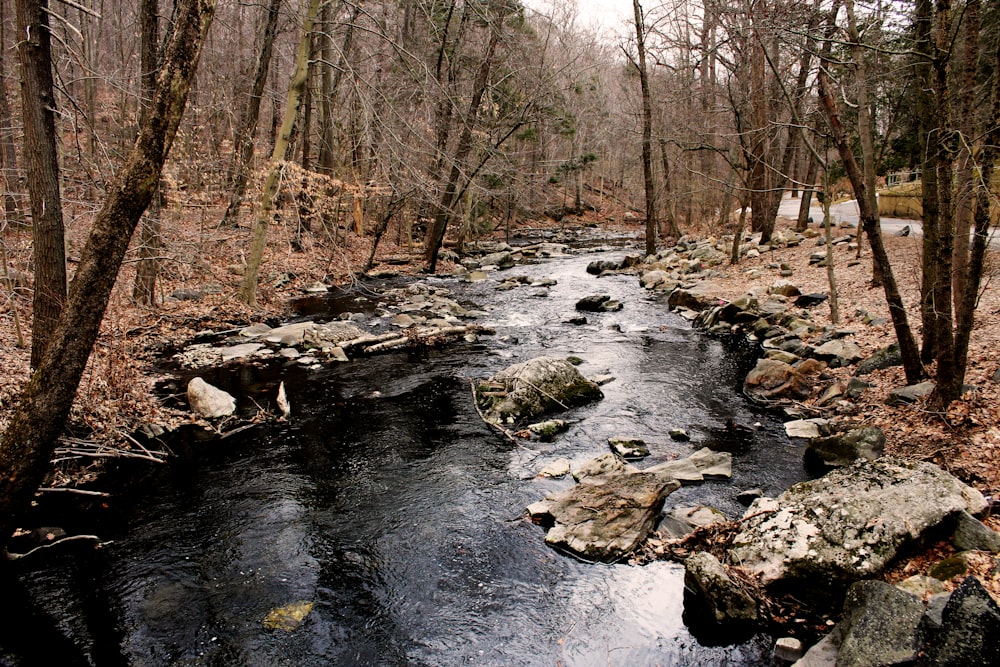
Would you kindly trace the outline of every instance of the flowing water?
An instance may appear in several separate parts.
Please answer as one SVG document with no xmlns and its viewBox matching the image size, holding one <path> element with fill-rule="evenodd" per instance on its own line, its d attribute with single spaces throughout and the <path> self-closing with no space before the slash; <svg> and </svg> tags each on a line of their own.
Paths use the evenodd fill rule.
<svg viewBox="0 0 1000 667">
<path fill-rule="evenodd" d="M 506 272 L 558 280 L 557 286 L 497 292 L 495 280 L 468 285 L 446 278 L 424 279 L 489 312 L 481 321 L 497 335 L 443 350 L 391 354 L 310 370 L 276 364 L 213 370 L 206 379 L 239 395 L 244 414 L 269 405 L 282 379 L 295 413 L 289 423 L 270 423 L 221 441 L 203 438 L 174 443 L 176 459 L 151 471 L 123 470 L 113 498 L 76 510 L 74 530 L 94 531 L 113 542 L 101 549 L 66 545 L 21 561 L 2 584 L 8 591 L 0 624 L 0 664 L 191 665 L 626 665 L 759 665 L 768 663 L 772 639 L 763 635 L 725 647 L 726 638 L 691 634 L 683 620 L 683 568 L 665 561 L 643 566 L 583 563 L 545 547 L 542 529 L 522 519 L 524 506 L 573 482 L 537 479 L 534 473 L 557 457 L 580 462 L 607 451 L 608 436 L 643 437 L 653 452 L 643 467 L 709 446 L 734 452 L 734 480 L 682 488 L 667 499 L 667 507 L 709 503 L 735 518 L 743 510 L 733 499 L 740 490 L 760 486 L 771 495 L 804 477 L 800 449 L 785 439 L 779 423 L 750 406 L 737 391 L 744 364 L 738 351 L 693 330 L 629 275 L 597 278 L 584 273 L 588 261 L 622 257 L 621 251 L 545 261 Z M 605 400 L 570 412 L 571 429 L 551 443 L 512 444 L 482 423 L 472 404 L 469 380 L 541 354 L 581 357 L 584 375 L 611 373 L 617 379 L 603 387 Z M 290 633 L 262 627 L 267 611 L 297 601 L 315 604 L 301 627 Z M 595 293 L 609 294 L 626 304 L 619 313 L 588 314 L 588 324 L 568 325 L 576 299 Z M 352 298 L 303 304 L 312 311 L 364 305 Z M 672 442 L 665 433 L 676 426 L 690 431 L 692 442 Z M 727 421 L 753 427 L 748 431 L 726 429 Z"/>
</svg>

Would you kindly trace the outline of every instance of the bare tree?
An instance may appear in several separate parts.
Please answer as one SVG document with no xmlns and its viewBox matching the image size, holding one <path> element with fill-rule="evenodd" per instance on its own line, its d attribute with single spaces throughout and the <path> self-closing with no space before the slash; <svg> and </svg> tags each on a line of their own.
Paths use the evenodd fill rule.
<svg viewBox="0 0 1000 667">
<path fill-rule="evenodd" d="M 646 209 L 645 236 L 645 254 L 648 256 L 656 253 L 656 236 L 657 232 L 656 211 L 656 193 L 652 162 L 652 107 L 646 60 L 644 20 L 639 0 L 633 0 L 634 21 L 636 34 L 637 60 L 633 62 L 638 71 L 640 81 L 642 101 L 642 162 Z"/>
</svg>

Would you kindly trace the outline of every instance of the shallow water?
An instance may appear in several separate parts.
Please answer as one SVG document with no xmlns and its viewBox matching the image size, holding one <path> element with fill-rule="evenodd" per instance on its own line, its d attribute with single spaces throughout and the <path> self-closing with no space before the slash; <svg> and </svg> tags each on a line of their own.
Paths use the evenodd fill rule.
<svg viewBox="0 0 1000 667">
<path fill-rule="evenodd" d="M 750 406 L 737 391 L 742 366 L 738 352 L 693 330 L 631 276 L 596 278 L 584 272 L 589 260 L 622 257 L 621 251 L 547 261 L 494 275 L 485 283 L 465 285 L 448 278 L 428 278 L 463 301 L 490 310 L 481 323 L 496 329 L 496 336 L 438 351 L 392 354 L 311 371 L 277 364 L 212 372 L 208 380 L 241 395 L 241 409 L 252 414 L 256 403 L 267 407 L 282 379 L 294 410 L 290 423 L 265 425 L 220 442 L 175 442 L 178 458 L 116 491 L 107 508 L 89 508 L 77 515 L 78 526 L 115 541 L 101 550 L 67 546 L 19 563 L 10 590 L 34 601 L 29 610 L 0 621 L 0 664 L 199 665 L 767 665 L 772 640 L 761 635 L 736 646 L 703 646 L 689 632 L 682 619 L 683 568 L 658 562 L 644 567 L 583 563 L 546 548 L 542 529 L 522 519 L 523 508 L 569 481 L 534 479 L 536 471 L 559 456 L 580 462 L 606 451 L 608 436 L 643 437 L 653 453 L 641 466 L 688 454 L 705 445 L 734 452 L 734 480 L 684 488 L 667 498 L 667 507 L 709 503 L 736 518 L 742 511 L 734 495 L 756 485 L 773 494 L 804 477 L 800 450 L 785 438 L 778 422 Z M 513 445 L 483 424 L 472 405 L 469 380 L 540 354 L 580 356 L 584 375 L 610 372 L 618 379 L 604 386 L 605 400 L 568 413 L 573 427 L 554 442 Z M 300 600 L 316 604 L 302 626 L 293 633 L 265 630 L 260 623 L 269 610 Z M 619 313 L 589 314 L 586 326 L 566 324 L 579 297 L 606 293 L 626 303 Z M 557 286 L 494 292 L 495 278 L 506 273 L 556 278 Z M 26 642 L 19 626 L 39 625 L 52 635 L 42 646 Z M 665 433 L 676 426 L 690 431 L 691 443 L 673 443 Z M 748 434 L 730 435 L 726 421 L 757 426 Z M 351 303 L 341 295 L 330 300 L 335 310 Z M 700 637 L 710 645 L 723 638 Z"/>
</svg>

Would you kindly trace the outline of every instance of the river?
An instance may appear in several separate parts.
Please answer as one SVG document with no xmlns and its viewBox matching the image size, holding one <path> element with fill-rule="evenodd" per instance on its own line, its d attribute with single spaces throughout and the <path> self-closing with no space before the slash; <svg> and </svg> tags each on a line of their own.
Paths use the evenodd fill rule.
<svg viewBox="0 0 1000 667">
<path fill-rule="evenodd" d="M 773 638 L 761 635 L 727 647 L 722 637 L 693 636 L 683 623 L 683 567 L 666 561 L 643 566 L 582 563 L 545 547 L 543 530 L 523 519 L 524 507 L 572 481 L 537 479 L 534 473 L 558 457 L 580 462 L 607 451 L 608 436 L 641 437 L 651 446 L 647 466 L 709 446 L 734 453 L 734 480 L 681 488 L 667 499 L 667 507 L 707 503 L 736 518 L 744 509 L 734 501 L 738 491 L 757 486 L 774 495 L 803 477 L 800 447 L 788 442 L 778 421 L 751 406 L 738 392 L 745 362 L 738 350 L 698 332 L 667 309 L 663 296 L 644 293 L 635 276 L 593 277 L 584 272 L 588 261 L 623 257 L 618 249 L 518 266 L 505 273 L 556 279 L 556 286 L 495 291 L 497 274 L 482 283 L 465 284 L 448 277 L 423 278 L 464 303 L 488 311 L 479 321 L 497 335 L 439 350 L 394 353 L 313 370 L 278 364 L 225 368 L 205 377 L 238 395 L 244 415 L 268 404 L 283 379 L 294 413 L 289 423 L 268 423 L 222 441 L 203 437 L 173 442 L 176 457 L 165 466 L 127 467 L 111 479 L 113 498 L 76 508 L 67 529 L 93 531 L 112 542 L 100 549 L 66 545 L 18 562 L 3 584 L 9 591 L 0 623 L 0 665 L 564 665 L 767 665 Z M 468 381 L 541 354 L 581 357 L 584 375 L 613 374 L 602 401 L 570 412 L 571 428 L 552 443 L 510 444 L 478 419 Z M 290 634 L 261 626 L 267 611 L 299 600 L 315 603 L 302 626 Z M 626 304 L 618 313 L 588 314 L 587 325 L 567 324 L 579 297 L 606 293 Z M 371 307 L 369 285 L 308 308 Z M 666 431 L 687 428 L 692 442 L 673 442 Z M 726 430 L 726 420 L 752 427 L 748 433 Z"/>
</svg>

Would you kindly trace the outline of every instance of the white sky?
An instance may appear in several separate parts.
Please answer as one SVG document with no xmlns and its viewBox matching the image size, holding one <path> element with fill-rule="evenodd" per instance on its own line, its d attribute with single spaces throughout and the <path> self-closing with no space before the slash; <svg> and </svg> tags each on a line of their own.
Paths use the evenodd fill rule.
<svg viewBox="0 0 1000 667">
<path fill-rule="evenodd" d="M 601 33 L 608 35 L 613 35 L 622 31 L 625 26 L 624 21 L 631 21 L 633 10 L 631 0 L 574 0 L 578 10 L 578 20 L 580 27 L 594 27 Z M 526 6 L 547 14 L 552 2 L 563 2 L 567 0 L 523 0 Z"/>
</svg>

